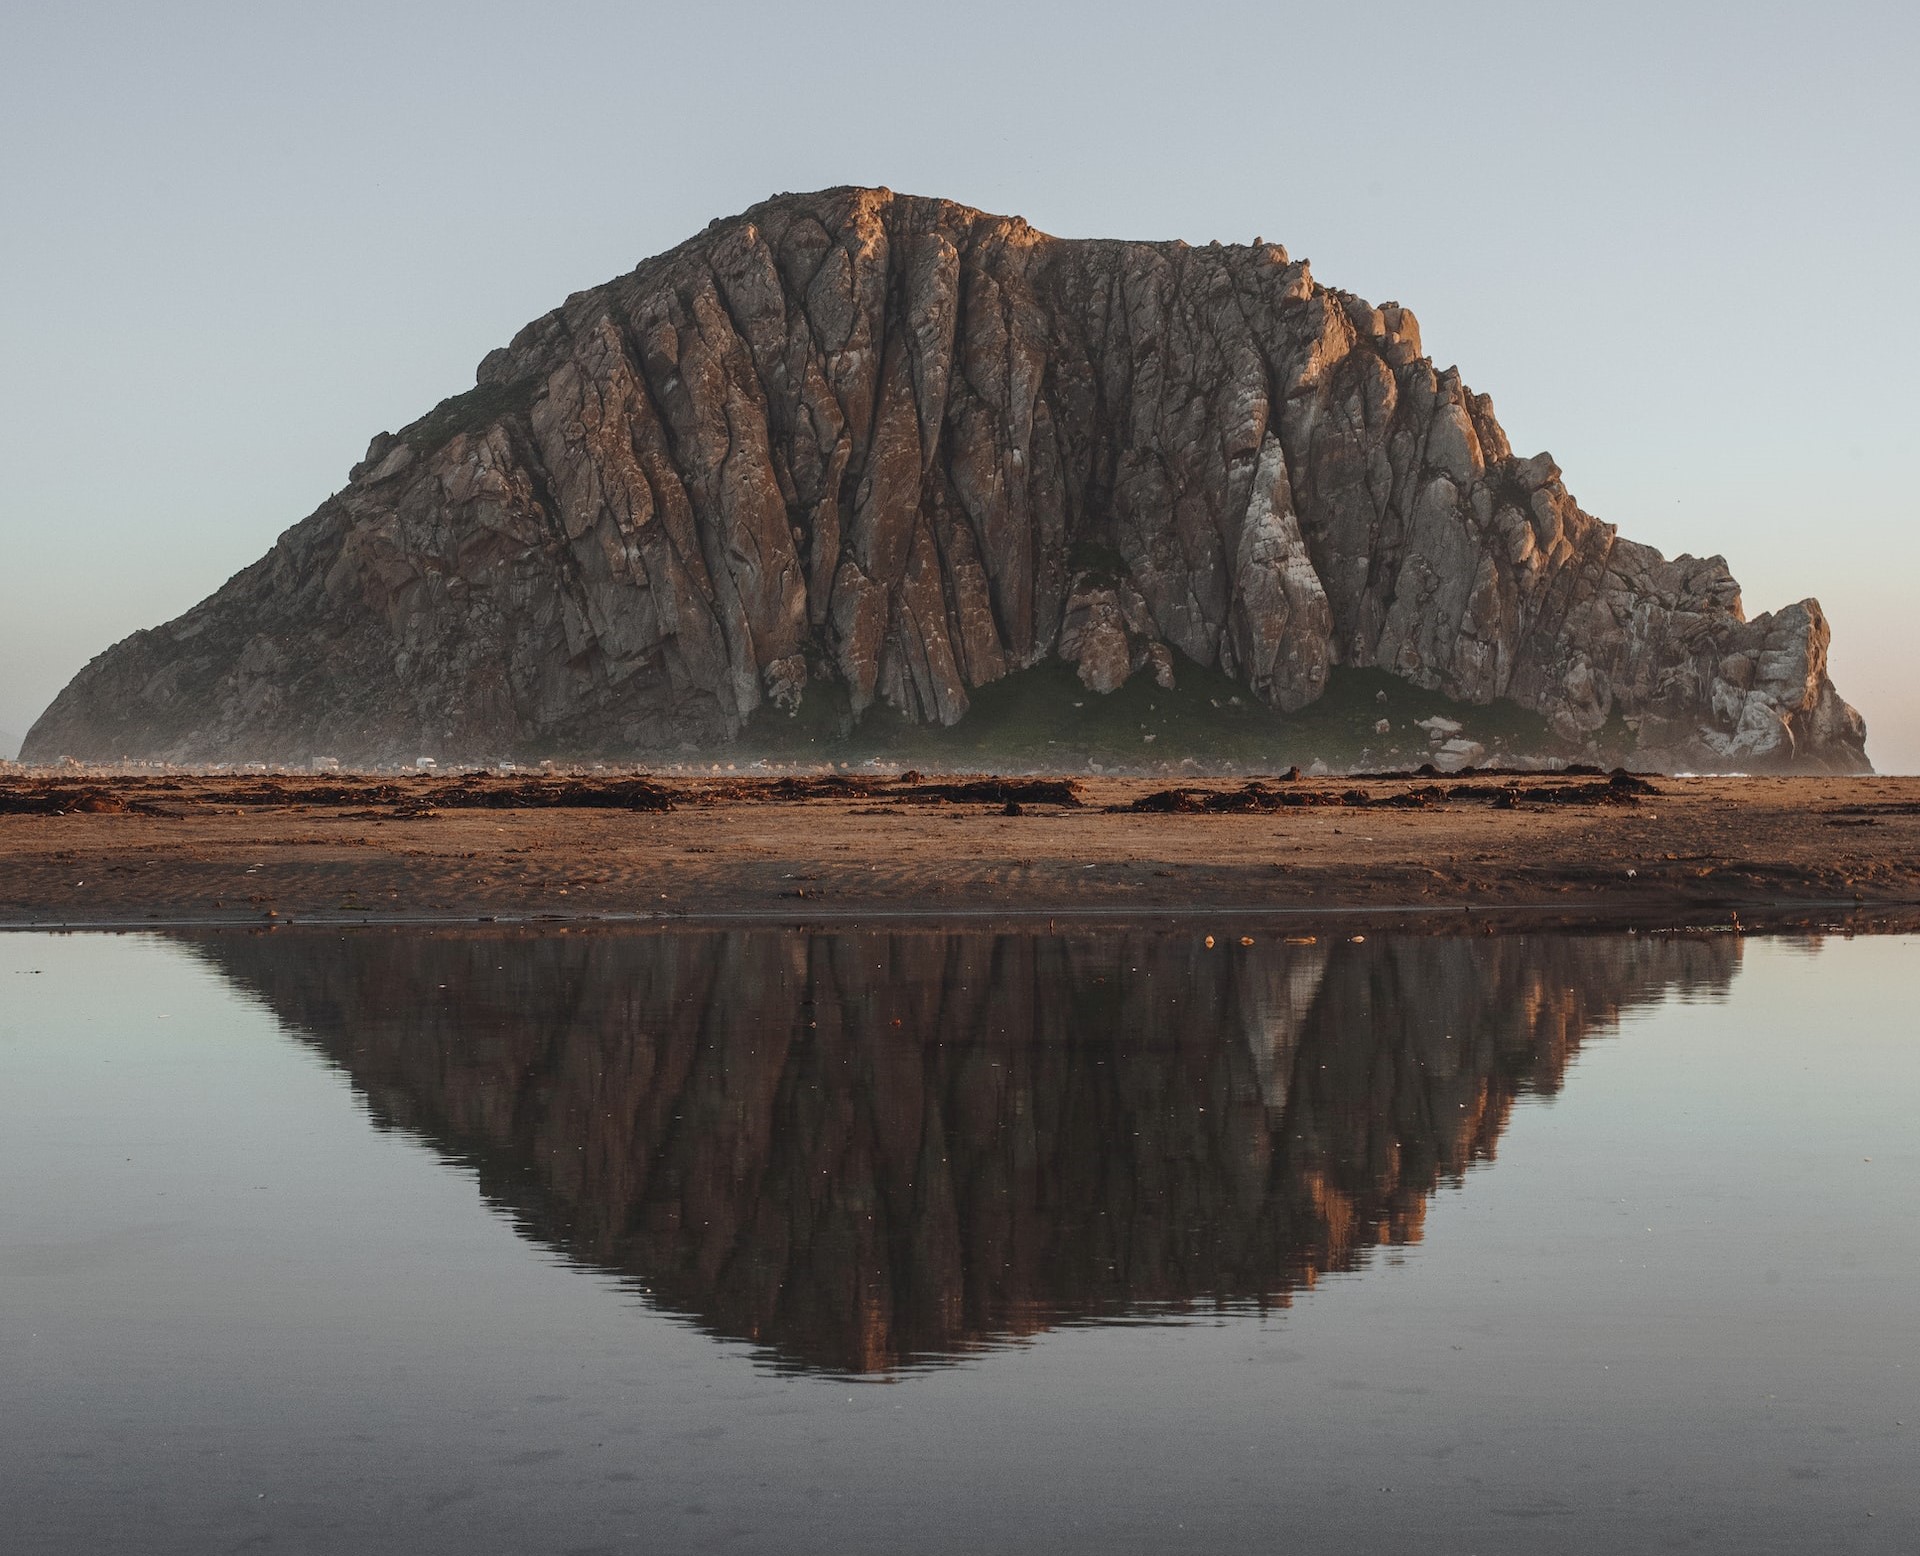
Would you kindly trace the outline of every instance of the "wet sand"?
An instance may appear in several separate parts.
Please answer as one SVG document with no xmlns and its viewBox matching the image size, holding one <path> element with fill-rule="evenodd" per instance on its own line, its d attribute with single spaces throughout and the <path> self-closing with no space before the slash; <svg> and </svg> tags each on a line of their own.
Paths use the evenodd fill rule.
<svg viewBox="0 0 1920 1556">
<path fill-rule="evenodd" d="M 0 777 L 0 926 L 643 920 L 827 922 L 869 918 L 1102 921 L 1170 915 L 1410 924 L 1478 913 L 1488 923 L 1897 927 L 1920 922 L 1920 778 L 1654 779 L 1649 793 L 1609 786 L 1603 776 L 1473 775 L 1455 779 L 1191 781 L 1170 795 L 1167 779 L 1088 778 L 1036 789 L 927 778 L 420 778 L 106 777 Z"/>
</svg>

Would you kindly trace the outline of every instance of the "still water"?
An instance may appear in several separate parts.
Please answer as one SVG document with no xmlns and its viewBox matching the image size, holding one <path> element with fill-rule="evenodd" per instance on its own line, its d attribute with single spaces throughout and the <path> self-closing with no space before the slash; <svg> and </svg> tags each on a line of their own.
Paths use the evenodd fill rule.
<svg viewBox="0 0 1920 1556">
<path fill-rule="evenodd" d="M 1631 935 L 1286 940 L 1189 930 L 1128 934 L 366 931 L 0 938 L 0 1543 L 12 1552 L 954 1551 L 1911 1551 L 1920 1546 L 1920 940 Z"/>
</svg>

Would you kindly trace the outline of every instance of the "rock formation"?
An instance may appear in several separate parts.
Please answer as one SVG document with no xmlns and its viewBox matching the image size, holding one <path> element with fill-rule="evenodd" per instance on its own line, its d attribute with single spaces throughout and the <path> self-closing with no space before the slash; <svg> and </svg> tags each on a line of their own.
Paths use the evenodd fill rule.
<svg viewBox="0 0 1920 1556">
<path fill-rule="evenodd" d="M 939 1359 L 1078 1317 L 1228 1303 L 1278 1305 L 1325 1272 L 1355 1268 L 1374 1246 L 1417 1242 L 1431 1194 L 1492 1153 L 1518 1095 L 1556 1092 L 1575 1047 L 1629 1009 L 1675 993 L 1725 992 L 1739 964 L 1738 937 L 1462 937 L 1205 947 L 1195 933 L 1067 935 L 740 932 L 540 934 L 444 930 L 418 934 L 210 935 L 195 943 L 203 957 L 341 1066 L 382 1125 L 414 1131 L 478 1172 L 480 1190 L 528 1235 L 623 1278 L 718 1336 L 757 1342 L 780 1365 L 862 1372 Z"/>
<path fill-rule="evenodd" d="M 346 486 L 206 602 L 103 653 L 70 684 L 29 734 L 26 755 L 190 759 L 671 753 L 733 740 L 762 706 L 790 709 L 829 686 L 856 718 L 879 700 L 912 721 L 959 721 L 975 688 L 1063 654 L 1095 691 L 1145 671 L 1170 684 L 1181 658 L 1221 669 L 1282 712 L 1314 702 L 1337 666 L 1379 667 L 1468 704 L 1506 698 L 1543 715 L 1569 752 L 1605 731 L 1650 766 L 1853 769 L 1865 766 L 1863 724 L 1826 677 L 1827 621 L 1811 599 L 1748 621 L 1722 559 L 1664 558 L 1581 511 L 1548 455 L 1515 458 L 1486 398 L 1424 357 L 1413 313 L 1321 286 L 1279 246 L 1064 240 L 942 200 L 843 189 L 771 200 L 541 317 L 480 364 L 477 387 L 371 447 Z"/>
</svg>

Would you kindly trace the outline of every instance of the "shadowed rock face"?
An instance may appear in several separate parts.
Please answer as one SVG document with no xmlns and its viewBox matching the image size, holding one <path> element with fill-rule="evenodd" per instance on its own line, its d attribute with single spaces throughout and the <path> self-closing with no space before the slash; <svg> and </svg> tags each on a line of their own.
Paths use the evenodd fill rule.
<svg viewBox="0 0 1920 1556">
<path fill-rule="evenodd" d="M 829 682 L 857 716 L 878 700 L 910 719 L 950 724 L 966 715 L 971 690 L 1058 653 L 1098 692 L 1145 671 L 1168 685 L 1179 653 L 1225 672 L 1283 712 L 1314 702 L 1335 665 L 1382 668 L 1466 702 L 1508 698 L 1543 715 L 1570 751 L 1623 720 L 1648 765 L 1863 769 L 1864 725 L 1827 679 L 1828 624 L 1814 600 L 1748 621 L 1722 559 L 1664 558 L 1581 511 L 1548 455 L 1515 458 L 1487 400 L 1423 356 L 1413 313 L 1322 287 L 1280 247 L 1064 240 L 945 201 L 845 189 L 774 199 L 540 318 L 480 364 L 477 389 L 372 445 L 346 487 L 211 598 L 175 622 L 130 638 L 88 665 L 29 733 L 27 755 L 233 757 L 668 753 L 730 741 L 762 704 L 790 708 Z"/>
<path fill-rule="evenodd" d="M 938 1359 L 1077 1318 L 1208 1304 L 1280 1304 L 1322 1272 L 1352 1269 L 1374 1245 L 1417 1241 L 1429 1196 L 1493 1150 L 1517 1095 L 1556 1091 L 1576 1045 L 1626 1009 L 1672 993 L 1724 992 L 1739 963 L 1734 937 L 1407 939 L 1206 949 L 1195 932 L 1082 936 L 770 932 L 538 936 L 478 933 L 208 936 L 199 953 L 342 1066 L 381 1123 L 415 1132 L 478 1170 L 481 1191 L 528 1235 L 639 1284 L 655 1302 L 789 1366 L 863 1372 Z"/>
</svg>

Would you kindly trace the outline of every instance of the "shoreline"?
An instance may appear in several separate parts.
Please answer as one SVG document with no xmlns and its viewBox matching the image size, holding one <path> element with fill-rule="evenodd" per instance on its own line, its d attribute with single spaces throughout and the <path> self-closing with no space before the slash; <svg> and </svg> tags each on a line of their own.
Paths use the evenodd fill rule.
<svg viewBox="0 0 1920 1556">
<path fill-rule="evenodd" d="M 53 931 L 385 926 L 556 929 L 918 924 L 1110 926 L 1177 921 L 1373 927 L 1828 930 L 1920 927 L 1920 778 L 1611 778 L 1583 773 L 1237 780 L 941 778 L 912 774 L 684 778 L 572 775 L 559 779 L 69 775 L 0 779 L 0 928 Z"/>
<path fill-rule="evenodd" d="M 816 910 L 742 909 L 652 913 L 441 913 L 277 915 L 268 919 L 240 915 L 0 920 L 0 934 L 153 933 L 179 931 L 487 930 L 579 933 L 587 931 L 900 931 L 952 929 L 1059 934 L 1183 928 L 1235 931 L 1244 925 L 1319 932 L 1335 939 L 1354 933 L 1484 934 L 1540 933 L 1810 935 L 1920 932 L 1920 902 L 1864 905 L 1851 901 L 1808 899 L 1726 909 L 1703 906 L 1675 912 L 1599 908 L 1576 912 L 1546 903 L 1476 907 L 1470 904 L 1293 905 L 1240 904 L 1120 908 L 912 908 Z"/>
</svg>

